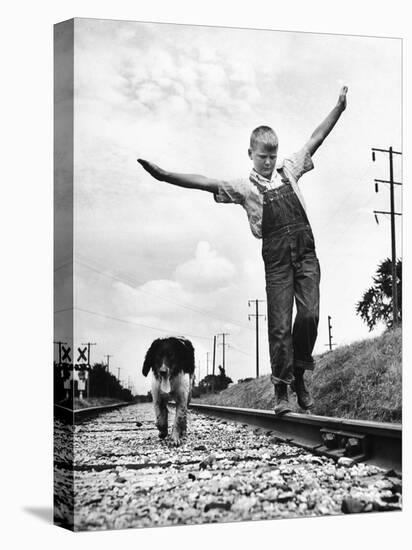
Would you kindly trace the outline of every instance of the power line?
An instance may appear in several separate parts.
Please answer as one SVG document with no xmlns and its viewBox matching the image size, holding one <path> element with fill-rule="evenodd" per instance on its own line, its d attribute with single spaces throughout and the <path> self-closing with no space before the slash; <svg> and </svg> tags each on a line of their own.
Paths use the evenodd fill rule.
<svg viewBox="0 0 412 550">
<path fill-rule="evenodd" d="M 183 308 L 221 321 L 225 321 L 244 329 L 251 330 L 251 328 L 245 325 L 243 325 L 229 318 L 225 318 L 219 317 L 212 312 L 180 302 L 158 294 L 151 291 L 142 289 L 137 286 L 139 283 L 123 277 L 123 278 L 110 274 L 104 272 L 88 264 L 81 260 L 77 259 L 75 261 L 88 269 L 110 279 L 112 279 L 132 287 L 139 292 L 156 297 L 157 298 L 166 301 Z"/>
<path fill-rule="evenodd" d="M 76 307 L 75 310 L 83 312 L 104 318 L 127 324 L 133 325 L 161 332 L 169 334 L 181 335 L 181 332 L 177 332 L 173 330 L 168 330 L 150 326 L 119 318 L 104 314 L 85 309 Z M 208 337 L 202 336 L 185 333 L 189 337 L 209 340 L 212 338 Z"/>
<path fill-rule="evenodd" d="M 54 315 L 55 314 L 63 312 L 68 311 L 75 309 L 72 307 L 74 306 L 70 307 L 54 311 Z"/>
<path fill-rule="evenodd" d="M 54 272 L 58 271 L 59 270 L 68 265 L 73 265 L 73 259 L 71 259 L 67 261 L 56 268 L 54 268 Z"/>
<path fill-rule="evenodd" d="M 179 336 L 184 332 L 187 337 L 188 337 L 206 340 L 211 340 L 211 337 L 209 337 L 187 333 L 184 331 L 176 332 L 178 331 L 169 330 L 151 326 L 127 320 L 104 314 L 90 310 L 85 309 L 76 307 L 77 308 L 69 308 L 79 311 L 107 319 L 144 328 L 153 330 L 161 332 L 168 334 L 173 334 Z M 226 336 L 229 333 L 221 333 L 218 335 L 213 337 L 214 342 L 213 363 L 213 375 L 215 371 L 216 344 L 216 340 L 217 336 L 222 335 Z M 252 356 L 249 354 L 241 350 L 232 344 L 230 345 L 239 352 L 245 355 Z M 229 346 L 225 341 L 223 346 Z"/>
<path fill-rule="evenodd" d="M 240 353 L 249 357 L 252 357 L 252 355 L 240 349 L 232 344 L 227 344 L 228 348 L 234 349 L 236 351 Z"/>
<path fill-rule="evenodd" d="M 321 235 L 326 234 L 330 231 L 331 221 L 336 220 L 338 213 L 345 211 L 347 206 L 349 206 L 350 202 L 356 199 L 358 210 L 370 204 L 370 200 L 369 196 L 364 198 L 366 199 L 360 203 L 359 197 L 355 197 L 354 191 L 349 192 L 345 187 L 345 193 L 342 200 L 338 201 L 336 209 L 332 210 L 328 209 L 327 215 L 325 217 L 325 221 L 317 227 L 317 234 Z M 367 165 L 361 176 L 357 176 L 357 180 L 362 181 L 370 177 L 370 167 Z M 351 226 L 353 219 L 358 216 L 359 213 L 351 211 L 347 213 L 352 216 L 350 221 L 347 222 L 347 226 Z M 333 248 L 334 244 L 341 236 L 340 234 L 328 248 Z"/>
</svg>

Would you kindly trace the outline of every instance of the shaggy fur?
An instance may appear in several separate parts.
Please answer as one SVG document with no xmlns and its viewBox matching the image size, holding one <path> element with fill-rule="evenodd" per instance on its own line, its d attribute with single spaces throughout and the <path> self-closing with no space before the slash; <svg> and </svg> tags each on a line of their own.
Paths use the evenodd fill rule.
<svg viewBox="0 0 412 550">
<path fill-rule="evenodd" d="M 144 377 L 152 370 L 152 385 L 151 389 L 153 398 L 156 420 L 156 425 L 159 431 L 159 438 L 166 438 L 168 431 L 168 410 L 167 406 L 169 395 L 175 400 L 176 406 L 175 420 L 171 436 L 172 443 L 177 446 L 181 444 L 182 438 L 186 435 L 187 425 L 187 408 L 190 401 L 195 368 L 194 348 L 190 341 L 182 337 L 170 337 L 155 340 L 147 351 L 142 370 Z"/>
</svg>

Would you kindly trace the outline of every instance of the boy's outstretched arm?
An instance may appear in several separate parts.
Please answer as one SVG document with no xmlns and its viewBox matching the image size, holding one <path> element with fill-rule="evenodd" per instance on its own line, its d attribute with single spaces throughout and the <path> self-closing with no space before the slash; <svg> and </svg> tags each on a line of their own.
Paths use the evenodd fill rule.
<svg viewBox="0 0 412 550">
<path fill-rule="evenodd" d="M 346 96 L 348 89 L 345 85 L 341 90 L 340 93 L 337 104 L 319 126 L 315 130 L 306 144 L 306 146 L 311 156 L 315 153 L 318 148 L 331 131 L 346 107 Z"/>
<path fill-rule="evenodd" d="M 189 174 L 184 174 L 168 172 L 162 169 L 156 165 L 148 161 L 142 159 L 138 159 L 139 164 L 150 174 L 157 180 L 166 182 L 186 188 L 205 190 L 214 193 L 218 193 L 219 180 L 212 179 L 201 175 Z"/>
</svg>

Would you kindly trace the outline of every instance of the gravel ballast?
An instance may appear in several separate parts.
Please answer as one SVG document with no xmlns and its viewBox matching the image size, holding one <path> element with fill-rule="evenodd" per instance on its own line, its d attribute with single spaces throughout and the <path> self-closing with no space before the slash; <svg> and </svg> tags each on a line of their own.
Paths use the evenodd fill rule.
<svg viewBox="0 0 412 550">
<path fill-rule="evenodd" d="M 172 447 L 168 438 L 161 441 L 154 426 L 153 404 L 141 404 L 106 413 L 72 428 L 55 421 L 55 490 L 57 494 L 55 514 L 56 523 L 80 530 L 98 530 L 302 517 L 378 511 L 401 510 L 401 480 L 395 472 L 386 472 L 372 465 L 360 464 L 344 466 L 329 458 L 315 456 L 304 450 L 278 441 L 270 433 L 248 426 L 205 416 L 192 411 L 188 412 L 188 436 L 181 448 Z M 71 431 L 74 442 L 74 476 L 66 462 L 72 457 L 63 443 Z M 70 517 L 70 496 L 74 492 L 74 524 Z M 173 408 L 170 409 L 169 427 L 173 420 Z"/>
</svg>

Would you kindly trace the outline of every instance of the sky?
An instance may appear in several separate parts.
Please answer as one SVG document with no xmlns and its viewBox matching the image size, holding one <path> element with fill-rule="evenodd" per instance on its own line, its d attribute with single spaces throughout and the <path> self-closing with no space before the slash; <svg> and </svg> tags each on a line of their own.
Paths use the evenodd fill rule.
<svg viewBox="0 0 412 550">
<path fill-rule="evenodd" d="M 255 322 L 247 316 L 256 312 L 247 301 L 266 298 L 260 240 L 252 236 L 244 210 L 239 205 L 217 204 L 210 193 L 179 188 L 152 179 L 137 163 L 136 158 L 146 158 L 168 170 L 228 179 L 248 176 L 251 166 L 247 153 L 250 130 L 261 124 L 271 125 L 279 136 L 279 159 L 301 148 L 315 128 L 335 105 L 342 85 L 348 85 L 348 107 L 328 138 L 314 156 L 314 169 L 299 180 L 314 234 L 321 267 L 321 310 L 316 355 L 328 350 L 328 314 L 332 319 L 333 340 L 338 346 L 380 334 L 382 326 L 371 332 L 355 313 L 356 303 L 370 285 L 378 263 L 391 255 L 389 216 L 374 219 L 373 210 L 389 210 L 389 187 L 383 184 L 375 194 L 374 179 L 389 179 L 388 156 L 379 152 L 372 163 L 371 147 L 401 149 L 401 40 L 395 39 L 85 19 L 75 19 L 74 104 L 74 169 L 75 341 L 96 343 L 90 354 L 93 363 L 110 353 L 110 370 L 141 393 L 147 393 L 151 383 L 140 374 L 145 353 L 155 338 L 183 334 L 193 341 L 201 378 L 211 371 L 214 334 L 227 333 L 226 373 L 235 381 L 255 374 Z M 266 320 L 260 319 L 260 373 L 270 373 Z M 63 267 L 68 254 L 63 245 L 56 253 L 56 284 L 65 286 L 70 279 L 70 266 Z M 395 156 L 395 181 L 401 181 L 401 159 Z M 55 339 L 66 337 L 57 314 Z M 222 337 L 218 338 L 216 366 L 222 363 Z M 397 220 L 397 250 L 401 258 L 401 223 Z M 401 212 L 401 187 L 395 189 L 396 211 Z M 59 214 L 67 217 L 67 203 Z M 56 301 L 56 310 L 65 305 Z"/>
</svg>

